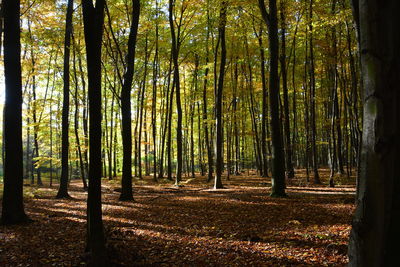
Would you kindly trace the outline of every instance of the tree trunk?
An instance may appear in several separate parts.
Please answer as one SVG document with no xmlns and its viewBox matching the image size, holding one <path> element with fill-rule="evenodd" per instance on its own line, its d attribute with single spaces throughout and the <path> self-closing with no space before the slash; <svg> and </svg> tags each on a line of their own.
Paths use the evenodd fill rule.
<svg viewBox="0 0 400 267">
<path fill-rule="evenodd" d="M 398 241 L 400 237 L 400 215 L 399 211 L 400 195 L 400 183 L 398 177 L 398 169 L 400 144 L 398 140 L 400 133 L 400 124 L 399 120 L 400 112 L 400 56 L 399 52 L 400 40 L 398 33 L 400 2 L 396 0 L 383 1 L 373 0 L 359 0 L 360 30 L 360 44 L 362 73 L 364 90 L 364 116 L 359 193 L 357 199 L 357 205 L 350 235 L 349 250 L 349 266 L 396 266 L 398 262 Z"/>
<path fill-rule="evenodd" d="M 284 157 L 279 116 L 279 76 L 278 72 L 279 50 L 278 28 L 277 9 L 276 0 L 269 0 L 269 13 L 267 13 L 264 0 L 259 0 L 259 6 L 262 16 L 268 27 L 269 33 L 270 66 L 269 81 L 270 92 L 269 96 L 271 119 L 272 154 L 272 189 L 271 196 L 276 197 L 282 197 L 286 196 L 285 189 Z"/>
<path fill-rule="evenodd" d="M 263 172 L 262 170 L 263 177 L 268 177 L 268 162 L 267 143 L 267 139 L 266 126 L 268 122 L 268 89 L 266 84 L 265 65 L 265 54 L 263 44 L 262 33 L 262 29 L 260 26 L 260 30 L 257 36 L 259 45 L 261 68 L 262 90 L 262 107 L 261 138 L 261 142 L 262 160 Z"/>
<path fill-rule="evenodd" d="M 4 186 L 3 195 L 1 224 L 15 224 L 29 220 L 24 211 L 23 198 L 23 161 L 22 138 L 22 90 L 20 54 L 21 50 L 20 41 L 20 0 L 3 0 L 4 20 L 4 60 L 5 82 L 6 93 L 5 97 L 4 118 L 4 148 L 5 152 L 4 165 Z"/>
<path fill-rule="evenodd" d="M 103 227 L 101 203 L 102 150 L 101 109 L 101 54 L 104 13 L 105 0 L 96 0 L 95 6 L 91 0 L 83 0 L 82 4 L 87 61 L 89 108 L 89 155 L 90 159 L 89 166 L 89 183 L 87 203 L 87 250 L 90 256 L 89 265 L 94 266 L 108 266 L 108 257 L 106 251 L 106 241 Z"/>
<path fill-rule="evenodd" d="M 62 139 L 61 172 L 60 183 L 58 191 L 56 198 L 70 198 L 68 191 L 68 164 L 69 142 L 69 115 L 70 99 L 69 95 L 70 87 L 70 50 L 72 30 L 73 1 L 74 0 L 68 0 L 67 10 L 66 15 L 66 23 L 64 45 L 64 54 L 63 89 L 63 97 L 62 120 Z"/>
<path fill-rule="evenodd" d="M 281 22 L 281 56 L 280 60 L 281 64 L 282 86 L 283 92 L 284 120 L 285 156 L 286 172 L 288 178 L 294 178 L 294 171 L 292 159 L 292 146 L 290 134 L 290 124 L 289 103 L 288 92 L 287 79 L 286 56 L 286 20 L 285 16 L 286 8 L 285 0 L 281 0 L 280 8 L 281 8 L 280 12 Z"/>
<path fill-rule="evenodd" d="M 213 157 L 212 146 L 210 137 L 209 133 L 207 107 L 207 90 L 208 80 L 209 66 L 208 68 L 209 60 L 209 50 L 208 46 L 210 33 L 210 27 L 209 8 L 207 8 L 207 24 L 206 47 L 206 63 L 205 61 L 206 66 L 205 70 L 203 88 L 203 119 L 204 133 L 207 152 L 208 166 L 208 173 L 207 182 L 211 182 L 213 175 Z M 207 1 L 207 7 L 209 7 L 209 1 Z"/>
<path fill-rule="evenodd" d="M 72 35 L 72 40 L 74 44 L 73 55 L 73 66 L 75 85 L 75 97 L 74 95 L 75 101 L 74 123 L 74 130 L 79 161 L 81 177 L 83 183 L 83 187 L 86 192 L 87 190 L 87 180 L 84 161 L 83 158 L 81 143 L 79 136 L 79 99 L 78 95 L 79 87 L 77 71 L 76 64 L 76 45 L 73 33 Z M 52 142 L 52 138 L 50 138 L 51 140 Z M 51 155 L 50 158 L 52 157 Z"/>
<path fill-rule="evenodd" d="M 182 163 L 183 165 L 182 158 L 182 111 L 180 91 L 180 84 L 179 65 L 178 61 L 179 55 L 180 41 L 181 43 L 180 36 L 180 30 L 181 24 L 178 25 L 178 35 L 176 35 L 175 30 L 173 15 L 173 8 L 175 4 L 175 0 L 169 0 L 169 22 L 171 30 L 172 48 L 172 56 L 173 60 L 174 72 L 173 80 L 175 85 L 176 93 L 177 120 L 177 166 L 175 184 L 178 185 L 181 180 L 182 172 Z"/>
<path fill-rule="evenodd" d="M 137 157 L 138 173 L 138 177 L 139 179 L 143 179 L 142 172 L 142 156 L 141 152 L 142 152 L 141 146 L 142 140 L 142 134 L 144 111 L 144 105 L 146 86 L 147 74 L 147 70 L 148 70 L 147 66 L 149 54 L 148 49 L 148 39 L 147 34 L 146 32 L 145 43 L 145 53 L 144 70 L 144 74 L 143 79 L 142 88 L 139 95 L 140 95 L 140 100 L 139 98 L 140 103 L 139 116 L 138 136 L 137 147 Z"/>
<path fill-rule="evenodd" d="M 159 24 L 158 20 L 159 16 L 158 5 L 158 0 L 155 1 L 156 7 L 156 22 L 155 33 L 156 31 L 155 38 L 156 38 L 155 43 L 155 52 L 153 62 L 153 83 L 152 98 L 151 121 L 152 131 L 153 147 L 153 179 L 156 183 L 157 181 L 157 144 L 156 140 L 157 136 L 157 112 L 156 108 L 157 100 L 157 87 L 159 68 Z"/>
<path fill-rule="evenodd" d="M 314 177 L 314 184 L 321 184 L 318 170 L 318 162 L 316 142 L 317 135 L 316 130 L 316 109 L 315 105 L 316 99 L 315 93 L 316 94 L 315 68 L 314 52 L 313 35 L 313 26 L 312 22 L 313 14 L 313 0 L 310 0 L 310 4 L 309 13 L 310 17 L 309 30 L 310 31 L 309 35 L 310 65 L 310 110 L 311 132 L 312 158 L 313 169 Z"/>
<path fill-rule="evenodd" d="M 226 60 L 226 46 L 225 29 L 227 17 L 227 7 L 228 3 L 222 0 L 220 12 L 219 33 L 219 37 L 221 44 L 221 51 L 220 66 L 218 80 L 218 84 L 216 98 L 216 159 L 215 168 L 216 172 L 215 177 L 214 189 L 218 189 L 223 188 L 222 181 L 222 174 L 224 166 L 223 157 L 223 123 L 222 119 L 223 105 L 223 97 L 224 79 Z"/>
<path fill-rule="evenodd" d="M 133 200 L 132 185 L 132 137 L 131 114 L 131 90 L 133 79 L 134 70 L 135 50 L 139 19 L 140 11 L 140 0 L 133 0 L 132 19 L 128 43 L 127 65 L 124 76 L 124 79 L 121 91 L 121 112 L 122 118 L 121 129 L 123 152 L 123 165 L 122 169 L 121 192 L 119 199 L 124 201 Z"/>
</svg>

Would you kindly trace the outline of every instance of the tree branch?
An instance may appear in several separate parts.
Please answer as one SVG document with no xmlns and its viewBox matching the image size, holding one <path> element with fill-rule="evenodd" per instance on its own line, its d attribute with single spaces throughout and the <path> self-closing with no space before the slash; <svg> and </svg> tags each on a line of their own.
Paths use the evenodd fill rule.
<svg viewBox="0 0 400 267">
<path fill-rule="evenodd" d="M 270 16 L 266 9 L 265 3 L 264 0 L 259 0 L 258 3 L 261 13 L 263 19 L 269 28 L 270 22 Z"/>
</svg>

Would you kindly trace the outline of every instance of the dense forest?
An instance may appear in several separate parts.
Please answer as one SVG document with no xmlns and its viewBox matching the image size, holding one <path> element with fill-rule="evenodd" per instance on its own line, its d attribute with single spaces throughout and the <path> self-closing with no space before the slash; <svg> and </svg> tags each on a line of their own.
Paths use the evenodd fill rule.
<svg viewBox="0 0 400 267">
<path fill-rule="evenodd" d="M 383 266 L 395 262 L 395 240 L 399 236 L 399 186 L 396 168 L 399 126 L 398 115 L 398 35 L 399 18 L 395 14 L 400 4 L 393 0 L 381 4 L 376 0 L 250 0 L 150 0 L 81 0 L 1 0 L 0 45 L 4 74 L 1 97 L 4 102 L 2 137 L 2 212 L 0 232 L 0 265 L 53 266 L 87 264 L 91 266 L 205 265 L 320 265 Z M 43 251 L 28 253 L 11 246 L 26 242 L 29 248 L 46 241 L 54 238 Z M 69 252 L 62 253 L 63 240 L 72 244 Z M 189 251 L 202 248 L 190 257 Z"/>
</svg>

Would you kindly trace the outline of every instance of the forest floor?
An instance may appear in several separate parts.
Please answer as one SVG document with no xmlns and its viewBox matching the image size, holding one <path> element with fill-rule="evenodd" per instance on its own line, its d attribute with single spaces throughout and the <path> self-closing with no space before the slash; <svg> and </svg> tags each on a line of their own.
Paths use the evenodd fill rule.
<svg viewBox="0 0 400 267">
<path fill-rule="evenodd" d="M 134 202 L 118 202 L 119 193 L 115 190 L 120 186 L 116 180 L 103 180 L 103 217 L 112 266 L 330 266 L 344 266 L 347 262 L 347 244 L 355 198 L 354 178 L 338 178 L 336 188 L 328 188 L 328 170 L 321 170 L 322 185 L 316 186 L 305 182 L 304 171 L 299 171 L 294 179 L 287 186 L 288 198 L 270 198 L 270 179 L 262 178 L 250 173 L 234 176 L 229 181 L 223 179 L 225 189 L 211 190 L 212 183 L 207 184 L 204 177 L 184 180 L 181 187 L 174 187 L 171 182 L 154 183 L 149 176 L 140 181 L 134 180 Z M 86 192 L 83 192 L 80 181 L 73 181 L 70 186 L 70 193 L 73 199 L 67 200 L 58 200 L 54 198 L 57 188 L 25 186 L 26 210 L 33 222 L 15 226 L 0 226 L 0 266 L 85 266 Z"/>
</svg>

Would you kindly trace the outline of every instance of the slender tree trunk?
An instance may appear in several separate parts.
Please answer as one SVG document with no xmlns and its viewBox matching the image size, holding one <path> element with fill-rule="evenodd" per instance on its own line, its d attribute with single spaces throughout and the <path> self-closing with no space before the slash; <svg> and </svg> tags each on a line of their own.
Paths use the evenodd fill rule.
<svg viewBox="0 0 400 267">
<path fill-rule="evenodd" d="M 82 55 L 79 51 L 78 54 L 78 64 L 79 70 L 81 77 L 80 77 L 82 85 L 82 93 L 83 91 L 82 104 L 83 108 L 82 115 L 83 116 L 82 123 L 84 138 L 84 144 L 85 148 L 83 152 L 83 153 L 85 176 L 88 177 L 89 171 L 89 166 L 88 149 L 89 145 L 88 130 L 88 105 L 87 101 L 86 82 L 83 68 L 82 59 Z M 80 40 L 78 37 L 78 42 L 77 46 L 80 47 Z"/>
<path fill-rule="evenodd" d="M 124 74 L 124 78 L 121 93 L 121 112 L 122 118 L 121 129 L 123 152 L 123 161 L 121 185 L 121 194 L 119 199 L 124 201 L 133 200 L 132 183 L 132 144 L 131 99 L 131 90 L 133 79 L 134 70 L 135 52 L 137 34 L 140 12 L 140 0 L 133 0 L 132 19 L 128 42 L 127 66 Z"/>
<path fill-rule="evenodd" d="M 170 113 L 170 103 L 169 99 L 170 95 L 169 93 L 170 85 L 170 81 L 172 62 L 170 59 L 169 65 L 169 69 L 167 77 L 167 87 L 165 95 L 166 95 L 165 100 L 163 103 L 165 103 L 166 111 L 164 123 L 164 129 L 162 133 L 161 145 L 160 162 L 159 173 L 159 177 L 157 178 L 163 178 L 164 174 L 164 156 L 166 136 L 167 136 L 167 142 L 170 142 L 170 129 L 169 125 L 170 119 L 169 115 Z M 168 145 L 167 150 L 167 154 L 170 153 L 170 148 Z M 170 178 L 169 175 L 168 178 Z M 168 163 L 169 165 L 169 160 Z M 172 181 L 172 176 L 171 179 Z"/>
<path fill-rule="evenodd" d="M 62 138 L 61 173 L 60 184 L 56 198 L 70 198 L 68 191 L 68 164 L 69 142 L 69 115 L 70 99 L 69 95 L 70 87 L 70 52 L 72 29 L 73 1 L 73 0 L 68 0 L 67 10 L 66 15 L 66 23 L 64 45 L 64 54 L 63 91 L 63 97 L 62 120 Z"/>
<path fill-rule="evenodd" d="M 36 99 L 37 101 L 36 92 L 36 76 L 34 75 L 32 79 L 32 85 L 33 105 L 32 109 L 33 117 L 32 115 L 34 125 L 33 128 L 34 132 L 33 136 L 34 140 L 34 149 L 36 159 L 34 163 L 38 162 L 40 156 L 39 147 L 39 130 L 37 114 L 37 104 Z M 41 171 L 40 166 L 36 166 L 35 169 L 36 169 L 37 179 L 37 185 L 41 186 L 43 184 L 41 178 Z M 34 60 L 32 57 L 33 65 L 34 67 L 35 65 Z"/>
<path fill-rule="evenodd" d="M 83 155 L 82 151 L 81 142 L 79 135 L 79 99 L 78 95 L 79 91 L 79 87 L 77 71 L 76 64 L 76 45 L 73 33 L 72 35 L 72 39 L 74 44 L 73 55 L 73 68 L 74 72 L 75 88 L 75 103 L 74 124 L 74 130 L 79 161 L 81 177 L 83 183 L 83 187 L 86 192 L 87 190 L 87 180 L 84 161 L 83 159 Z"/>
<path fill-rule="evenodd" d="M 148 49 L 148 39 L 147 34 L 146 32 L 145 51 L 144 72 L 142 87 L 140 94 L 140 99 L 139 120 L 138 136 L 137 149 L 137 153 L 138 177 L 139 179 L 143 179 L 142 174 L 142 156 L 141 152 L 142 152 L 141 146 L 142 140 L 142 134 L 144 110 L 145 108 L 144 104 L 146 87 L 147 73 L 148 68 L 147 67 L 149 54 L 151 54 L 147 51 Z"/>
<path fill-rule="evenodd" d="M 281 67 L 282 82 L 284 109 L 284 131 L 285 137 L 284 135 L 285 141 L 285 155 L 286 173 L 288 178 L 294 178 L 294 171 L 292 159 L 292 146 L 290 134 L 290 125 L 289 102 L 288 91 L 287 78 L 286 55 L 286 19 L 285 15 L 286 11 L 286 5 L 285 0 L 281 0 L 280 6 L 281 10 L 280 9 L 281 25 L 281 59 L 280 57 Z"/>
<path fill-rule="evenodd" d="M 211 139 L 209 135 L 208 119 L 207 104 L 208 100 L 207 93 L 208 80 L 209 66 L 208 68 L 209 60 L 209 50 L 208 46 L 210 34 L 210 27 L 209 8 L 207 8 L 207 21 L 208 21 L 207 25 L 206 48 L 206 63 L 205 61 L 206 66 L 205 70 L 203 86 L 203 96 L 202 94 L 203 102 L 203 118 L 204 134 L 207 152 L 208 166 L 208 175 L 207 182 L 211 182 L 213 175 L 213 154 L 212 150 Z M 209 7 L 209 1 L 207 1 L 207 7 Z"/>
<path fill-rule="evenodd" d="M 309 11 L 310 16 L 309 31 L 310 31 L 309 36 L 310 61 L 310 100 L 311 98 L 310 105 L 310 110 L 311 132 L 312 158 L 314 178 L 314 184 L 321 184 L 318 171 L 318 159 L 316 143 L 317 134 L 316 131 L 316 92 L 315 69 L 314 51 L 313 36 L 313 24 L 312 20 L 313 16 L 313 0 L 310 0 L 310 4 Z"/>
<path fill-rule="evenodd" d="M 29 116 L 26 116 L 26 121 L 27 125 L 26 130 L 26 137 L 27 135 L 26 142 L 26 179 L 29 179 L 31 176 L 31 170 L 32 160 L 30 156 L 31 154 L 31 139 L 30 126 L 29 128 L 30 122 L 30 118 L 29 114 L 30 110 L 30 96 L 28 96 L 28 101 L 26 114 Z M 3 128 L 5 127 L 3 124 Z M 3 135 L 3 139 L 5 138 Z M 51 116 L 50 119 L 52 118 Z"/>
<path fill-rule="evenodd" d="M 172 129 L 172 109 L 174 101 L 174 99 L 175 83 L 172 83 L 171 93 L 169 94 L 168 111 L 168 117 L 166 121 L 167 129 L 167 179 L 171 181 L 172 181 Z M 171 81 L 172 61 L 172 56 L 171 56 L 169 68 L 168 87 L 171 86 Z"/>
<path fill-rule="evenodd" d="M 203 152 L 203 148 L 202 133 L 201 128 L 202 124 L 201 119 L 202 115 L 200 105 L 199 101 L 198 103 L 197 101 L 198 119 L 198 142 L 199 160 L 200 172 L 200 176 L 204 176 L 205 175 L 204 160 L 203 162 L 204 157 Z"/>
<path fill-rule="evenodd" d="M 193 80 L 194 88 L 192 88 L 192 94 L 190 106 L 190 154 L 191 163 L 190 161 L 191 169 L 191 175 L 193 179 L 195 176 L 195 157 L 194 146 L 195 148 L 194 139 L 194 125 L 195 109 L 196 105 L 195 100 L 195 95 L 197 94 L 198 88 L 198 79 L 199 59 L 197 55 L 195 57 L 195 67 L 193 77 L 194 75 Z M 198 153 L 200 159 L 201 158 L 200 153 L 201 153 L 200 149 Z M 199 138 L 199 142 L 200 144 L 200 140 Z"/>
<path fill-rule="evenodd" d="M 263 177 L 268 177 L 268 163 L 267 142 L 267 138 L 266 129 L 268 121 L 268 105 L 267 101 L 268 97 L 268 91 L 266 83 L 265 66 L 265 54 L 263 46 L 262 32 L 262 28 L 260 26 L 260 30 L 257 36 L 259 45 L 260 55 L 261 68 L 262 90 L 262 111 L 261 134 L 261 143 L 262 157 Z"/>
<path fill-rule="evenodd" d="M 235 141 L 234 139 L 235 147 L 235 172 L 234 170 L 235 175 L 240 175 L 240 139 L 239 134 L 238 119 L 239 121 L 238 114 L 238 97 L 237 92 L 239 83 L 238 65 L 237 60 L 236 60 L 234 68 L 234 76 L 233 81 L 234 79 L 233 94 L 233 109 L 234 119 L 233 117 L 234 122 L 233 122 Z"/>
<path fill-rule="evenodd" d="M 112 158 L 113 154 L 113 148 L 114 128 L 115 128 L 114 121 L 114 115 L 115 111 L 114 110 L 115 100 L 115 96 L 113 93 L 111 105 L 110 120 L 110 127 L 108 139 L 108 179 L 111 180 L 113 179 L 112 171 L 113 167 L 113 162 Z"/>
<path fill-rule="evenodd" d="M 223 123 L 222 119 L 223 105 L 223 97 L 224 79 L 226 60 L 226 46 L 225 29 L 227 17 L 227 11 L 228 3 L 222 0 L 220 12 L 219 33 L 219 37 L 221 44 L 221 49 L 220 66 L 218 80 L 218 84 L 216 96 L 216 161 L 215 168 L 216 172 L 215 176 L 214 189 L 218 189 L 223 188 L 222 181 L 223 164 Z"/>
<path fill-rule="evenodd" d="M 173 102 L 173 98 L 175 87 L 175 83 L 172 83 L 171 94 L 170 92 L 169 101 L 168 116 L 167 123 L 167 127 L 168 131 L 167 136 L 167 179 L 171 181 L 173 180 L 172 177 L 172 128 L 172 114 Z"/>
<path fill-rule="evenodd" d="M 158 5 L 158 0 L 155 1 L 156 7 L 156 26 L 155 33 L 156 31 L 155 38 L 156 38 L 155 43 L 155 52 L 153 62 L 153 83 L 152 98 L 151 121 L 152 132 L 153 146 L 153 180 L 157 182 L 157 147 L 156 143 L 157 139 L 157 113 L 156 109 L 157 99 L 157 87 L 159 68 L 159 24 L 158 20 L 159 16 Z"/>
<path fill-rule="evenodd" d="M 169 22 L 171 31 L 172 47 L 172 56 L 174 69 L 174 73 L 173 80 L 175 85 L 176 93 L 177 120 L 177 166 L 175 184 L 178 185 L 181 180 L 182 172 L 182 163 L 183 165 L 182 158 L 182 111 L 180 91 L 180 86 L 179 63 L 178 63 L 180 44 L 181 40 L 180 39 L 180 30 L 181 24 L 178 25 L 178 35 L 176 35 L 175 30 L 173 15 L 173 11 L 175 3 L 175 0 L 169 0 Z"/>
</svg>

